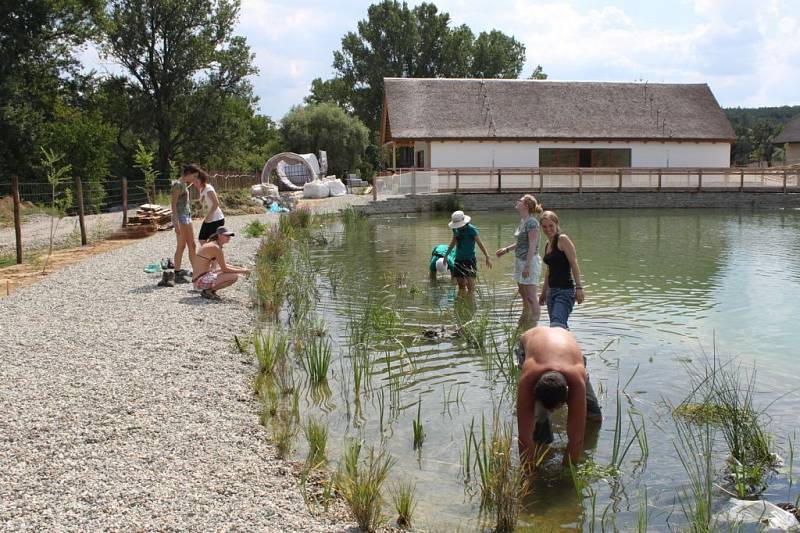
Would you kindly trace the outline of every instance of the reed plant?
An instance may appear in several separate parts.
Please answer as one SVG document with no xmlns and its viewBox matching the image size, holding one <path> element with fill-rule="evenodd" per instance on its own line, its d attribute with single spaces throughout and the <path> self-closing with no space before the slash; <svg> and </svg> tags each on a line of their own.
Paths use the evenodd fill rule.
<svg viewBox="0 0 800 533">
<path fill-rule="evenodd" d="M 413 450 L 420 450 L 422 446 L 425 439 L 425 433 L 423 425 L 421 419 L 421 397 L 418 401 L 418 407 L 416 419 L 412 420 L 413 438 Z"/>
<path fill-rule="evenodd" d="M 319 419 L 311 416 L 303 428 L 304 433 L 308 446 L 308 452 L 306 460 L 306 464 L 312 467 L 325 462 L 326 458 L 326 452 L 328 432 L 327 426 Z"/>
<path fill-rule="evenodd" d="M 272 438 L 276 448 L 277 454 L 280 459 L 287 459 L 293 451 L 295 438 L 297 434 L 297 429 L 295 419 L 287 414 L 279 412 L 277 416 L 273 417 L 272 422 Z"/>
<path fill-rule="evenodd" d="M 291 227 L 307 230 L 311 227 L 314 218 L 311 210 L 306 207 L 299 207 L 284 215 L 281 216 L 286 218 Z"/>
<path fill-rule="evenodd" d="M 707 423 L 699 427 L 679 418 L 675 418 L 676 431 L 673 443 L 680 462 L 688 477 L 688 485 L 680 490 L 679 494 L 680 506 L 687 523 L 687 529 L 692 533 L 707 533 L 712 530 L 713 524 L 712 506 L 713 502 L 713 492 L 715 473 L 713 462 L 713 449 L 714 437 L 712 427 Z"/>
<path fill-rule="evenodd" d="M 267 332 L 261 331 L 256 331 L 253 336 L 252 341 L 255 355 L 258 365 L 258 370 L 260 374 L 273 374 L 277 365 L 288 358 L 289 348 L 289 343 L 286 335 L 275 330 L 271 330 Z"/>
<path fill-rule="evenodd" d="M 417 503 L 415 495 L 416 485 L 409 482 L 405 483 L 398 483 L 394 488 L 392 492 L 392 500 L 397 514 L 397 518 L 396 522 L 398 526 L 403 529 L 407 529 L 412 527 L 413 516 L 416 509 Z"/>
<path fill-rule="evenodd" d="M 340 466 L 334 478 L 335 486 L 348 506 L 358 525 L 363 530 L 370 533 L 376 531 L 383 521 L 382 509 L 383 499 L 382 492 L 383 486 L 394 463 L 393 459 L 382 450 L 377 453 L 374 448 L 370 447 L 365 457 L 361 459 L 362 443 L 351 441 L 346 445 Z"/>
<path fill-rule="evenodd" d="M 332 346 L 329 337 L 313 337 L 308 340 L 302 359 L 301 359 L 303 367 L 307 374 L 309 380 L 312 385 L 318 385 L 327 381 L 327 377 L 332 358 Z"/>
<path fill-rule="evenodd" d="M 274 387 L 268 386 L 262 388 L 259 394 L 259 423 L 266 427 L 268 424 L 277 414 L 279 406 L 279 401 L 278 394 Z"/>
<path fill-rule="evenodd" d="M 493 421 L 491 433 L 487 430 L 485 418 L 481 418 L 480 436 L 475 432 L 474 418 L 467 433 L 465 428 L 465 450 L 462 456 L 462 472 L 468 485 L 473 476 L 480 495 L 480 506 L 482 515 L 490 517 L 494 523 L 493 530 L 498 531 L 513 531 L 520 513 L 523 499 L 528 492 L 529 488 L 523 465 L 513 460 L 513 432 L 510 424 L 500 421 L 499 414 L 496 410 L 493 414 Z M 543 453 L 533 461 L 537 465 L 545 458 Z"/>
<path fill-rule="evenodd" d="M 364 214 L 353 206 L 348 206 L 348 207 L 340 211 L 340 217 L 346 228 L 366 218 Z"/>
</svg>

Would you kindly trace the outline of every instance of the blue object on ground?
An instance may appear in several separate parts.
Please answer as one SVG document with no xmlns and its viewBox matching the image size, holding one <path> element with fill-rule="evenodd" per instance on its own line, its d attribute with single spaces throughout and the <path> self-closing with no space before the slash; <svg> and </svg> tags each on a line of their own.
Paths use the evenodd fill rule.
<svg viewBox="0 0 800 533">
<path fill-rule="evenodd" d="M 144 267 L 144 271 L 147 273 L 156 273 L 161 271 L 161 265 L 158 263 L 152 263 L 150 264 L 149 264 Z"/>
<path fill-rule="evenodd" d="M 290 210 L 284 207 L 280 207 L 277 202 L 273 202 L 267 209 L 268 212 L 275 213 L 286 213 Z"/>
</svg>

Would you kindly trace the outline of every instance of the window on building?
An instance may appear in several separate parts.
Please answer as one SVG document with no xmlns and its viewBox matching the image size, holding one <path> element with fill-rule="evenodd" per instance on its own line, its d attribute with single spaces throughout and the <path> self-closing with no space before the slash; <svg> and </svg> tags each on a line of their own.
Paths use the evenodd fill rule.
<svg viewBox="0 0 800 533">
<path fill-rule="evenodd" d="M 539 148 L 539 167 L 631 167 L 631 149 L 608 149 L 604 148 L 598 149 L 574 148 Z"/>
</svg>

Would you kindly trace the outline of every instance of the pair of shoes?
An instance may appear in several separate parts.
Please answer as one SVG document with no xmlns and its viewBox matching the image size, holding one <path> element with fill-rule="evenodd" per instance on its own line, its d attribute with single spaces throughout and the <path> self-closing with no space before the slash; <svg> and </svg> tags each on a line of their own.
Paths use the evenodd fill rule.
<svg viewBox="0 0 800 533">
<path fill-rule="evenodd" d="M 172 271 L 164 271 L 162 276 L 162 280 L 158 284 L 158 286 L 165 287 L 175 287 L 175 273 Z"/>
<path fill-rule="evenodd" d="M 179 284 L 186 284 L 192 282 L 192 272 L 188 271 L 184 269 L 182 269 L 175 272 L 175 282 Z"/>
<path fill-rule="evenodd" d="M 215 291 L 211 289 L 203 289 L 201 292 L 201 297 L 211 300 L 219 300 L 221 299 L 219 295 L 217 295 Z"/>
</svg>

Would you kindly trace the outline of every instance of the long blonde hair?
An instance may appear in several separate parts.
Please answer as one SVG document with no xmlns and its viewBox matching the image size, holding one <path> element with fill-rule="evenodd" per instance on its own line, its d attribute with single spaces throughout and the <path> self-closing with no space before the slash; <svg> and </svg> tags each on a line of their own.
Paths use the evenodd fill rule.
<svg viewBox="0 0 800 533">
<path fill-rule="evenodd" d="M 529 194 L 525 194 L 520 200 L 527 208 L 531 215 L 539 215 L 543 213 L 543 209 L 542 205 L 538 202 L 534 196 Z"/>
</svg>

